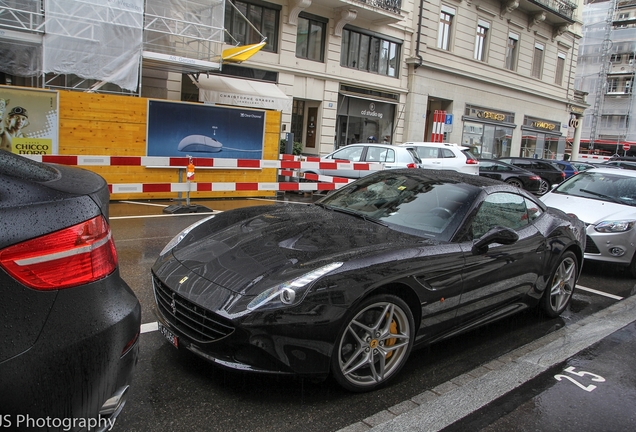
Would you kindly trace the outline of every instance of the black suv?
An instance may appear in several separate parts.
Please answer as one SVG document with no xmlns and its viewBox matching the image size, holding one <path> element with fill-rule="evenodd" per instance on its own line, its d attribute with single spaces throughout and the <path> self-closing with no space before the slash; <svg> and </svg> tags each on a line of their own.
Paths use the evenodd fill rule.
<svg viewBox="0 0 636 432">
<path fill-rule="evenodd" d="M 542 195 L 548 192 L 552 186 L 561 183 L 566 178 L 566 174 L 548 160 L 531 158 L 515 157 L 506 157 L 504 158 L 499 158 L 500 161 L 525 169 L 534 173 L 541 177 L 541 183 L 537 195 Z"/>
</svg>

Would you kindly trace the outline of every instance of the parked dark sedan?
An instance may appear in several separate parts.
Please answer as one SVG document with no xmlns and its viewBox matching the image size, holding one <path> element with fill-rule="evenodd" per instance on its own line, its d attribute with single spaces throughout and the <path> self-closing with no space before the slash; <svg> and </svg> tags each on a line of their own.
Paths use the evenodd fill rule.
<svg viewBox="0 0 636 432">
<path fill-rule="evenodd" d="M 541 182 L 540 189 L 538 193 L 540 195 L 547 193 L 553 186 L 558 184 L 565 180 L 566 176 L 565 172 L 556 166 L 552 164 L 550 160 L 516 157 L 506 157 L 497 159 L 501 161 L 535 173 L 541 177 Z"/>
<path fill-rule="evenodd" d="M 511 185 L 528 190 L 529 192 L 536 193 L 540 191 L 541 178 L 534 173 L 498 160 L 488 159 L 480 159 L 479 175 L 482 176 L 505 182 Z"/>
<path fill-rule="evenodd" d="M 247 207 L 211 216 L 184 230 L 165 247 L 151 270 L 160 331 L 175 348 L 188 350 L 218 365 L 248 371 L 325 376 L 331 372 L 339 384 L 352 391 L 371 391 L 396 377 L 413 348 L 439 340 L 538 304 L 548 317 L 556 317 L 567 307 L 580 271 L 586 230 L 579 220 L 544 205 L 528 192 L 491 179 L 448 171 L 402 169 L 380 171 L 353 182 L 311 205 Z"/>
<path fill-rule="evenodd" d="M 109 190 L 103 178 L 91 172 L 73 167 L 42 164 L 0 149 L 0 287 L 2 294 L 0 305 L 0 419 L 7 430 L 36 430 L 110 430 L 125 401 L 137 359 L 140 324 L 140 303 L 119 274 L 117 256 L 108 221 Z"/>
</svg>

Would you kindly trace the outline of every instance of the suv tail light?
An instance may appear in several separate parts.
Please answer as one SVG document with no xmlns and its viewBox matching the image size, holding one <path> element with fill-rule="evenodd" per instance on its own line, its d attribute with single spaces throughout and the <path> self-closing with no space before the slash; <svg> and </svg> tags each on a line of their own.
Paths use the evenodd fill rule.
<svg viewBox="0 0 636 432">
<path fill-rule="evenodd" d="M 408 168 L 416 168 L 418 167 L 417 164 L 413 163 L 409 163 L 405 166 Z"/>
<path fill-rule="evenodd" d="M 466 164 L 477 164 L 475 165 L 479 164 L 478 160 L 476 159 L 466 159 Z"/>
<path fill-rule="evenodd" d="M 0 265 L 13 277 L 26 286 L 39 290 L 53 290 L 71 287 L 91 282 L 103 278 L 114 271 L 117 266 L 117 256 L 109 225 L 101 215 L 80 224 L 8 247 L 0 251 Z"/>
</svg>

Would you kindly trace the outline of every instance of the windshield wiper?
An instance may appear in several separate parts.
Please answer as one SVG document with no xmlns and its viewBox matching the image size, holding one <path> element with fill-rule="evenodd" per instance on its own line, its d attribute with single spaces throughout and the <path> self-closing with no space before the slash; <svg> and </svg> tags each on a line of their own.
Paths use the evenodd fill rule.
<svg viewBox="0 0 636 432">
<path fill-rule="evenodd" d="M 597 192 L 588 190 L 586 189 L 580 189 L 580 191 L 586 193 L 602 198 L 604 198 L 615 203 L 617 203 L 622 204 L 623 202 L 621 200 L 611 196 Z"/>
<path fill-rule="evenodd" d="M 375 223 L 385 227 L 389 225 L 383 222 L 378 219 L 369 217 L 365 215 L 354 210 L 351 210 L 347 208 L 336 207 L 328 206 L 324 206 L 334 211 L 336 211 L 355 216 L 369 222 Z"/>
</svg>

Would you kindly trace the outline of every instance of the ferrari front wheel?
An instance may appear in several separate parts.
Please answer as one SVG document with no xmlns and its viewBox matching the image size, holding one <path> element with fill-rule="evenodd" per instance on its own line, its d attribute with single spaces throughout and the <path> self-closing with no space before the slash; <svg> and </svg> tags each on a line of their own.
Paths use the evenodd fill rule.
<svg viewBox="0 0 636 432">
<path fill-rule="evenodd" d="M 361 392 L 373 390 L 384 385 L 398 373 L 406 361 L 412 348 L 414 337 L 414 322 L 411 310 L 401 298 L 393 295 L 381 295 L 369 298 L 355 309 L 338 336 L 332 360 L 332 370 L 335 378 L 339 384 L 350 391 Z"/>
<path fill-rule="evenodd" d="M 547 316 L 553 318 L 559 316 L 565 309 L 570 301 L 574 291 L 578 275 L 578 262 L 574 253 L 567 251 L 562 256 L 556 268 L 553 272 L 544 293 L 542 300 L 542 307 Z"/>
</svg>

